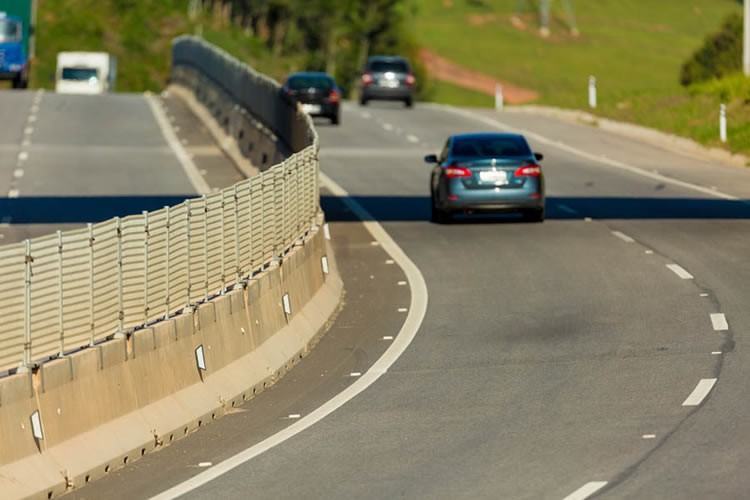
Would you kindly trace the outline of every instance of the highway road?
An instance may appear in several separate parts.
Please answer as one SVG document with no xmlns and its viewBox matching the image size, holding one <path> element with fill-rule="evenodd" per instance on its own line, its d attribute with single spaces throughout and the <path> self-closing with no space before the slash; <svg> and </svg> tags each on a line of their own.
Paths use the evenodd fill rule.
<svg viewBox="0 0 750 500">
<path fill-rule="evenodd" d="M 322 170 L 368 210 L 420 270 L 427 288 L 428 309 L 410 347 L 374 384 L 322 420 L 246 462 L 193 489 L 183 486 L 186 498 L 530 498 L 583 498 L 596 492 L 606 498 L 737 498 L 750 489 L 750 480 L 743 474 L 750 457 L 744 438 L 750 431 L 747 397 L 750 362 L 745 332 L 749 331 L 750 171 L 681 156 L 590 128 L 530 116 L 418 106 L 411 112 L 393 104 L 374 104 L 365 108 L 346 105 L 341 128 L 320 123 Z M 197 434 L 73 494 L 79 498 L 128 498 L 153 496 L 203 471 L 220 470 L 222 461 L 293 424 L 367 372 L 399 330 L 408 303 L 405 277 L 344 205 L 329 192 L 323 198 L 347 290 L 346 304 L 321 344 L 290 375 L 238 412 L 222 419 Z M 529 131 L 533 149 L 544 153 L 548 192 L 548 220 L 543 224 L 526 224 L 512 218 L 474 218 L 440 226 L 429 222 L 428 166 L 421 162 L 422 155 L 436 151 L 451 132 L 503 129 L 509 125 Z M 173 190 L 186 190 L 175 169 Z M 410 293 L 421 293 L 412 281 Z"/>
<path fill-rule="evenodd" d="M 147 98 L 138 94 L 117 94 L 98 96 L 61 95 L 47 92 L 0 91 L 0 196 L 0 242 L 9 243 L 89 222 L 94 222 L 119 215 L 126 215 L 181 202 L 185 197 L 196 194 L 196 188 L 163 135 Z"/>
</svg>

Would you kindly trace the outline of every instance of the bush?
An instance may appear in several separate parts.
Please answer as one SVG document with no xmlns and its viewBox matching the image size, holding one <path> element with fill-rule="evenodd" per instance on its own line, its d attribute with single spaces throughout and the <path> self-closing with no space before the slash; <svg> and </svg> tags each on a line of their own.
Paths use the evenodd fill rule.
<svg viewBox="0 0 750 500">
<path fill-rule="evenodd" d="M 696 51 L 686 63 L 682 66 L 680 78 L 682 85 L 687 86 L 692 84 L 726 76 L 741 69 L 742 60 L 743 18 L 738 14 L 734 14 L 726 19 L 720 31 L 707 37 L 702 47 Z"/>
</svg>

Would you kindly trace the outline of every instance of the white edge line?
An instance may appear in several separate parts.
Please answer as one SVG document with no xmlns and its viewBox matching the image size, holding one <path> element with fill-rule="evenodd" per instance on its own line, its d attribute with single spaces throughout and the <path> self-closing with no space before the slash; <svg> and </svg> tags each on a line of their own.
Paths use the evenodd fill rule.
<svg viewBox="0 0 750 500">
<path fill-rule="evenodd" d="M 693 275 L 686 270 L 678 264 L 667 264 L 666 267 L 673 272 L 680 278 L 685 280 L 689 280 L 694 279 Z"/>
<path fill-rule="evenodd" d="M 724 313 L 711 313 L 710 316 L 712 326 L 715 331 L 725 331 L 729 329 L 728 322 Z"/>
<path fill-rule="evenodd" d="M 740 201 L 738 197 L 715 190 L 655 173 L 602 156 L 589 153 L 579 149 L 551 139 L 531 131 L 511 126 L 491 118 L 480 115 L 458 108 L 447 105 L 434 104 L 424 105 L 436 109 L 442 109 L 462 116 L 466 118 L 480 121 L 491 126 L 509 131 L 514 130 L 540 143 L 554 147 L 593 161 L 601 163 L 665 183 L 682 187 L 718 198 L 729 200 Z"/>
<path fill-rule="evenodd" d="M 145 98 L 149 105 L 165 140 L 174 153 L 185 172 L 189 180 L 198 194 L 207 194 L 211 192 L 211 189 L 204 178 L 200 174 L 198 169 L 178 139 L 169 122 L 163 110 L 156 100 L 153 94 L 147 93 Z"/>
<path fill-rule="evenodd" d="M 714 378 L 711 378 L 709 379 L 701 379 L 695 388 L 682 404 L 682 406 L 699 406 L 702 402 L 712 389 L 718 379 Z"/>
<path fill-rule="evenodd" d="M 564 500 L 585 500 L 608 484 L 607 481 L 593 481 L 587 483 L 580 488 L 575 491 L 564 498 Z"/>
<path fill-rule="evenodd" d="M 358 203 L 350 198 L 348 193 L 340 186 L 324 174 L 320 172 L 320 183 L 334 195 L 343 198 L 342 200 L 363 223 L 365 227 L 376 240 L 380 242 L 382 247 L 398 264 L 404 272 L 411 287 L 411 304 L 405 320 L 395 340 L 371 368 L 344 390 L 300 420 L 262 441 L 198 474 L 190 479 L 178 484 L 151 498 L 153 500 L 161 500 L 172 499 L 185 494 L 215 479 L 289 439 L 320 421 L 373 384 L 403 354 L 415 337 L 425 316 L 428 300 L 427 287 L 421 272 L 417 267 L 377 221 Z"/>
</svg>

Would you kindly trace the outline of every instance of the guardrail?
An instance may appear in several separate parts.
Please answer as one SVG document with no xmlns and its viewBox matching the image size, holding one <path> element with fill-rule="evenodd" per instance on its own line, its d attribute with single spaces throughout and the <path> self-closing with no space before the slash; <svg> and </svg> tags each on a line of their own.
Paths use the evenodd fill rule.
<svg viewBox="0 0 750 500">
<path fill-rule="evenodd" d="M 243 282 L 288 251 L 316 222 L 319 212 L 317 138 L 309 118 L 298 111 L 295 104 L 283 98 L 276 83 L 199 39 L 183 37 L 176 39 L 173 46 L 173 67 L 188 65 L 217 83 L 261 122 L 267 125 L 294 153 L 283 162 L 250 179 L 215 193 L 155 211 L 108 221 L 0 247 L 0 372 L 27 369 L 42 361 L 69 353 L 168 317 L 207 300 Z"/>
</svg>

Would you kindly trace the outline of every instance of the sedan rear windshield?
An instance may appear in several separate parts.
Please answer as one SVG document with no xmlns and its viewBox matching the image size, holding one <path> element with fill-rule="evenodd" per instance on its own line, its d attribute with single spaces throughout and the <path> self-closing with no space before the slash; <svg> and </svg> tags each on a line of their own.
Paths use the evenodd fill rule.
<svg viewBox="0 0 750 500">
<path fill-rule="evenodd" d="M 6 19 L 0 19 L 0 42 L 14 42 L 20 40 L 21 36 L 21 27 L 20 23 L 12 20 Z"/>
<path fill-rule="evenodd" d="M 62 75 L 62 80 L 85 81 L 98 80 L 98 72 L 96 69 L 88 68 L 82 68 L 69 67 L 63 68 Z"/>
<path fill-rule="evenodd" d="M 453 156 L 470 157 L 520 157 L 532 155 L 527 142 L 521 137 L 474 137 L 472 138 L 459 138 L 454 140 L 452 151 Z"/>
<path fill-rule="evenodd" d="M 371 72 L 380 73 L 390 72 L 397 73 L 408 73 L 409 69 L 408 65 L 402 61 L 372 61 L 369 65 L 369 69 Z"/>
<path fill-rule="evenodd" d="M 300 90 L 312 88 L 325 90 L 329 90 L 333 89 L 334 85 L 333 81 L 329 77 L 315 76 L 295 76 L 290 78 L 287 83 L 288 88 L 295 90 Z"/>
</svg>

